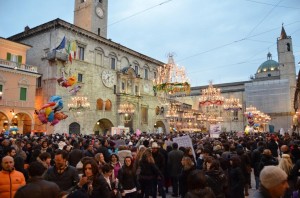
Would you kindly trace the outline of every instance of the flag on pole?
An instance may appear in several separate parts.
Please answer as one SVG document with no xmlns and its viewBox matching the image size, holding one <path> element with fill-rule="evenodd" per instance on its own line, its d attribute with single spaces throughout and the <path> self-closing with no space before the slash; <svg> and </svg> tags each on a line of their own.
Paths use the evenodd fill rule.
<svg viewBox="0 0 300 198">
<path fill-rule="evenodd" d="M 56 47 L 55 50 L 60 50 L 65 48 L 66 39 L 65 36 L 64 36 L 60 44 L 58 44 L 60 45 Z"/>
<path fill-rule="evenodd" d="M 73 58 L 76 59 L 76 54 L 77 48 L 76 41 L 72 41 L 71 46 L 71 50 L 74 54 Z"/>
<path fill-rule="evenodd" d="M 69 42 L 67 50 L 68 56 L 68 58 L 72 65 L 72 61 L 71 50 L 71 42 Z"/>
</svg>

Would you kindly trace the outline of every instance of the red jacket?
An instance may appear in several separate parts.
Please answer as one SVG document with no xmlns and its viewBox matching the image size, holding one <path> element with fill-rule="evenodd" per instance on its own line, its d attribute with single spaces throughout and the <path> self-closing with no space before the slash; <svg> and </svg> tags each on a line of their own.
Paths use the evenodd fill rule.
<svg viewBox="0 0 300 198">
<path fill-rule="evenodd" d="M 3 198 L 13 198 L 17 190 L 22 186 L 26 184 L 25 179 L 23 173 L 20 172 L 15 170 L 11 172 L 8 172 L 3 170 L 1 171 L 0 172 L 0 197 Z"/>
</svg>

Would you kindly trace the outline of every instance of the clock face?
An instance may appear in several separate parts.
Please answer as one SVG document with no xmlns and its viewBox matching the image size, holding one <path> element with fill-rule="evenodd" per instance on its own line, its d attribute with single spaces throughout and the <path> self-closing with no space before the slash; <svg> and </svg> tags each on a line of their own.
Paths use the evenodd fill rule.
<svg viewBox="0 0 300 198">
<path fill-rule="evenodd" d="M 112 87 L 115 83 L 116 79 L 115 74 L 113 71 L 108 70 L 104 70 L 102 73 L 102 80 L 103 84 L 107 87 Z"/>
<path fill-rule="evenodd" d="M 103 18 L 104 14 L 104 13 L 101 7 L 96 7 L 96 13 L 98 17 Z"/>
</svg>

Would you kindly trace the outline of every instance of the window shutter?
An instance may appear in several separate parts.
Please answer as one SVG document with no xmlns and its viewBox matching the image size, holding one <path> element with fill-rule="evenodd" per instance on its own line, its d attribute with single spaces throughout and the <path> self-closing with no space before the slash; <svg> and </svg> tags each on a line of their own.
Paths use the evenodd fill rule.
<svg viewBox="0 0 300 198">
<path fill-rule="evenodd" d="M 3 89 L 3 85 L 1 84 L 0 84 L 0 91 L 1 93 Z"/>
<path fill-rule="evenodd" d="M 10 61 L 11 59 L 11 53 L 7 53 L 7 58 L 5 59 Z"/>
<path fill-rule="evenodd" d="M 27 88 L 25 88 L 21 87 L 20 90 L 20 100 L 25 101 L 26 101 Z"/>
<path fill-rule="evenodd" d="M 18 63 L 21 64 L 22 62 L 22 56 L 19 55 L 18 58 Z"/>
</svg>

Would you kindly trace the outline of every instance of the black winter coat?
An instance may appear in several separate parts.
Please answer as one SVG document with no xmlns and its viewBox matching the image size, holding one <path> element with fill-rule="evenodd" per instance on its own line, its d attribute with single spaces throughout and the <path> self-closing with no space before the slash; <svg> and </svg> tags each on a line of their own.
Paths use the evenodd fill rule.
<svg viewBox="0 0 300 198">
<path fill-rule="evenodd" d="M 58 186 L 53 182 L 51 182 L 44 180 L 40 177 L 34 177 L 29 180 L 29 183 L 22 187 L 18 189 L 14 197 L 15 198 L 28 198 L 26 197 L 35 198 L 58 198 L 60 193 L 60 190 Z"/>
</svg>

